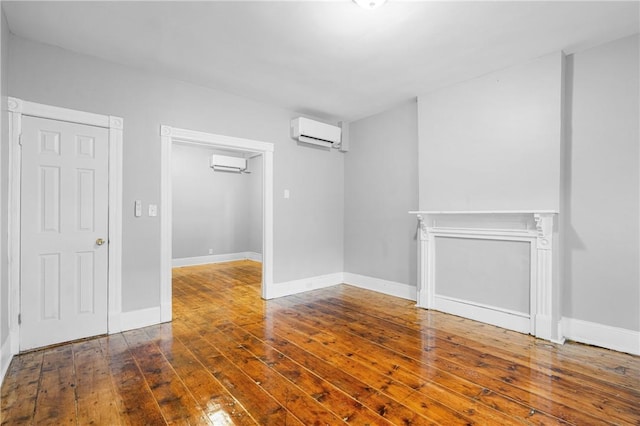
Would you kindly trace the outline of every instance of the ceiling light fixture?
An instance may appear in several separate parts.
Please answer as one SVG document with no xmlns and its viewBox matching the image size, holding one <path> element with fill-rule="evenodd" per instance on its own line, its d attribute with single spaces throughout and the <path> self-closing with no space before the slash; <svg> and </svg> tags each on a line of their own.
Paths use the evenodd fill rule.
<svg viewBox="0 0 640 426">
<path fill-rule="evenodd" d="M 386 1 L 387 0 L 353 0 L 357 5 L 363 8 L 368 10 L 372 10 L 377 8 L 383 5 Z"/>
</svg>

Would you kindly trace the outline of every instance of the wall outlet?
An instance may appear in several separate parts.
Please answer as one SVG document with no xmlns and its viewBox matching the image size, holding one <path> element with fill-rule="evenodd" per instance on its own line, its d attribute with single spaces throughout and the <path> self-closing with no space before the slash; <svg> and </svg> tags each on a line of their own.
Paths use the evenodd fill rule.
<svg viewBox="0 0 640 426">
<path fill-rule="evenodd" d="M 209 249 L 208 251 L 209 255 L 212 255 L 213 253 L 213 249 Z"/>
</svg>

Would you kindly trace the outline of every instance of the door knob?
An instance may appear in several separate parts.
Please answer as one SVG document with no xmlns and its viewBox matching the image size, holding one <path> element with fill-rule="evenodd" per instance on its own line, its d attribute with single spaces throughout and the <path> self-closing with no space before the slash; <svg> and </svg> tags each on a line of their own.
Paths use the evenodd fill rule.
<svg viewBox="0 0 640 426">
<path fill-rule="evenodd" d="M 96 240 L 96 244 L 99 246 L 103 245 L 105 242 L 105 240 L 101 238 L 99 238 Z"/>
</svg>

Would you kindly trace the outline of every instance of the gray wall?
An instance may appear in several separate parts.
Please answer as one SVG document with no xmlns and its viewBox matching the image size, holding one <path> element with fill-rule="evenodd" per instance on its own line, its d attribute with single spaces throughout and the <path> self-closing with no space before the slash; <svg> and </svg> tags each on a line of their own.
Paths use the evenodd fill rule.
<svg viewBox="0 0 640 426">
<path fill-rule="evenodd" d="M 234 153 L 224 153 L 205 147 L 190 145 L 174 144 L 172 152 L 173 216 L 172 254 L 174 259 L 202 256 L 238 253 L 250 251 L 251 242 L 262 237 L 250 235 L 255 231 L 261 233 L 261 229 L 254 226 L 254 216 L 261 216 L 261 193 L 255 190 L 256 173 L 244 174 L 216 171 L 210 168 L 210 158 L 212 154 L 234 156 Z M 257 206 L 260 212 L 251 212 Z"/>
<path fill-rule="evenodd" d="M 560 210 L 561 99 L 562 89 L 562 58 L 560 53 L 545 56 L 529 63 L 496 72 L 418 97 L 419 123 L 419 198 L 420 210 Z"/>
<path fill-rule="evenodd" d="M 567 57 L 568 111 L 568 153 L 565 213 L 568 219 L 563 307 L 563 316 L 634 330 L 640 330 L 640 245 L 639 128 L 640 106 L 639 91 L 639 36 L 632 36 Z"/>
<path fill-rule="evenodd" d="M 417 181 L 417 106 L 415 100 L 401 105 L 391 110 L 351 123 L 349 151 L 345 155 L 345 271 L 416 286 L 416 219 L 407 212 L 417 209 L 418 200 Z"/>
<path fill-rule="evenodd" d="M 7 221 L 8 215 L 8 115 L 7 111 L 8 75 L 9 31 L 4 11 L 0 9 L 0 34 L 1 56 L 0 83 L 0 113 L 1 111 L 0 125 L 0 237 L 0 347 L 4 343 L 9 334 L 8 307 L 8 254 L 7 250 L 8 236 L 8 225 Z"/>
<path fill-rule="evenodd" d="M 435 260 L 436 294 L 496 307 L 527 314 L 530 314 L 530 287 L 529 283 L 530 265 L 530 244 L 526 242 L 485 240 L 437 237 L 435 243 L 438 254 Z"/>
<path fill-rule="evenodd" d="M 222 92 L 160 77 L 54 47 L 11 36 L 9 64 L 9 95 L 31 101 L 105 114 L 123 116 L 125 125 L 124 135 L 123 300 L 123 312 L 159 306 L 160 232 L 160 217 L 133 218 L 133 200 L 140 199 L 145 204 L 160 204 L 160 145 L 159 130 L 160 124 L 275 143 L 274 164 L 274 279 L 276 283 L 343 271 L 343 155 L 335 150 L 324 151 L 297 145 L 289 136 L 289 122 L 297 113 L 252 101 Z M 283 200 L 283 189 L 291 189 L 291 199 Z"/>
<path fill-rule="evenodd" d="M 631 330 L 640 330 L 640 212 L 639 141 L 638 35 L 568 56 L 564 81 L 562 77 L 560 57 L 556 55 L 545 56 L 547 71 L 535 78 L 530 63 L 514 69 L 543 87 L 534 90 L 529 81 L 515 87 L 516 92 L 501 109 L 513 117 L 517 110 L 524 115 L 533 110 L 535 115 L 524 120 L 516 120 L 503 142 L 525 144 L 517 149 L 508 145 L 501 152 L 498 145 L 490 146 L 492 157 L 480 151 L 483 145 L 460 147 L 461 139 L 448 137 L 452 145 L 441 144 L 421 173 L 430 179 L 421 189 L 423 209 L 488 208 L 487 200 L 499 201 L 499 208 L 558 208 L 565 214 L 566 242 L 564 247 L 563 316 Z M 415 218 L 405 218 L 406 211 L 415 209 L 417 154 L 415 107 L 408 104 L 351 124 L 351 149 L 345 157 L 345 271 L 415 285 Z M 454 99 L 448 99 L 448 88 L 441 89 L 437 94 L 449 109 L 437 117 L 448 123 L 452 134 L 473 133 L 460 128 L 463 116 L 474 123 L 477 133 L 482 133 L 481 122 L 489 113 L 480 104 L 482 99 L 476 89 L 459 90 L 473 83 L 467 82 L 456 86 Z M 448 161 L 462 157 L 467 162 L 479 156 L 485 161 L 485 177 L 507 186 L 501 199 L 494 188 L 476 188 L 475 175 L 483 170 L 444 167 Z M 561 112 L 560 98 L 563 90 L 567 91 L 565 124 L 567 128 L 566 157 L 561 156 L 560 126 Z M 518 189 L 514 182 L 532 187 L 538 197 L 524 198 L 512 193 Z M 505 80 L 493 77 L 501 73 L 484 77 L 484 84 L 502 92 Z M 542 146 L 544 161 L 536 162 L 529 159 Z M 475 142 L 494 144 L 498 138 L 485 138 Z M 498 163 L 509 159 L 513 160 L 508 170 Z M 538 135 L 543 144 L 538 143 L 525 128 Z M 499 120 L 487 128 L 491 131 L 501 124 Z M 455 201 L 449 196 L 448 190 L 459 195 Z M 508 306 L 512 297 L 498 304 Z M 560 201 L 561 188 L 566 198 Z M 428 156 L 423 149 L 421 158 Z"/>
<path fill-rule="evenodd" d="M 632 36 L 567 57 L 564 79 L 559 56 L 551 55 L 521 66 L 488 75 L 419 97 L 420 208 L 425 210 L 504 209 L 559 209 L 564 228 L 562 301 L 564 317 L 633 330 L 640 330 L 640 226 L 639 79 L 638 36 Z M 468 272 L 466 279 L 458 274 L 456 283 L 474 280 L 473 273 Z M 567 111 L 563 114 L 559 102 L 564 90 Z M 566 134 L 565 147 L 560 140 L 562 118 Z M 493 302 L 499 306 L 507 306 L 508 297 Z"/>
</svg>

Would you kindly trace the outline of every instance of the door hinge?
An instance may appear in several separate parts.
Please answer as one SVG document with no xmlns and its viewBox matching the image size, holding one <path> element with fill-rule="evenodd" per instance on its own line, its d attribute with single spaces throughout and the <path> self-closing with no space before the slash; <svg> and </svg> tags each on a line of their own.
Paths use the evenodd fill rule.
<svg viewBox="0 0 640 426">
<path fill-rule="evenodd" d="M 18 136 L 18 143 L 21 147 L 22 145 L 22 134 L 21 132 Z"/>
<path fill-rule="evenodd" d="M 21 325 L 21 314 L 18 314 L 18 325 Z"/>
</svg>

